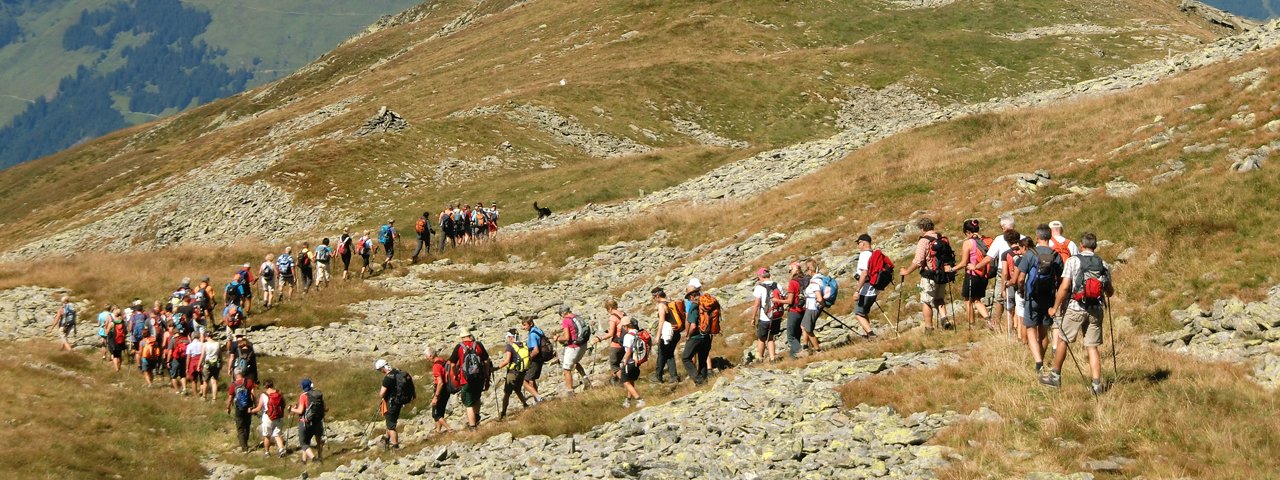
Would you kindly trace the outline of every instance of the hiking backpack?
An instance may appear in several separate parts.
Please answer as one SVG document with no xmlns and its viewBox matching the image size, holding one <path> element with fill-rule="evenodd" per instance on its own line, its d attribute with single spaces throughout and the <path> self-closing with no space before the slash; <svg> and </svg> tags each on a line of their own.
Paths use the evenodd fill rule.
<svg viewBox="0 0 1280 480">
<path fill-rule="evenodd" d="M 348 246 L 352 240 L 350 236 L 344 236 L 340 241 L 337 248 L 337 252 L 340 256 L 347 254 L 349 248 Z"/>
<path fill-rule="evenodd" d="M 311 267 L 312 263 L 311 257 L 306 252 L 302 252 L 299 257 L 298 261 L 298 265 L 304 269 L 307 269 Z"/>
<path fill-rule="evenodd" d="M 264 263 L 261 268 L 261 277 L 269 284 L 274 283 L 275 277 L 276 269 L 272 267 L 270 263 Z"/>
<path fill-rule="evenodd" d="M 428 227 L 427 226 L 427 221 L 426 217 L 420 217 L 417 221 L 415 225 L 415 232 L 420 235 L 426 232 Z"/>
<path fill-rule="evenodd" d="M 392 238 L 392 228 L 389 224 L 381 226 L 379 233 L 379 242 L 383 244 L 389 243 Z"/>
<path fill-rule="evenodd" d="M 475 383 L 483 384 L 486 374 L 482 359 L 479 353 L 484 347 L 477 342 L 473 342 L 469 347 L 464 344 L 459 344 L 459 360 L 460 372 L 463 380 L 462 384 L 465 385 Z"/>
<path fill-rule="evenodd" d="M 986 256 L 993 241 L 992 237 L 979 236 L 978 238 L 973 239 L 978 250 L 980 259 Z M 988 279 L 996 277 L 997 271 L 997 262 L 988 262 L 986 266 L 981 269 L 973 271 L 975 276 Z"/>
<path fill-rule="evenodd" d="M 675 300 L 668 303 L 668 310 L 674 332 L 679 333 L 684 331 L 687 325 L 687 313 L 684 300 Z"/>
<path fill-rule="evenodd" d="M 452 234 L 455 230 L 455 222 L 451 213 L 443 216 L 443 218 L 441 221 L 441 227 L 443 232 L 447 234 Z"/>
<path fill-rule="evenodd" d="M 162 355 L 161 349 L 157 348 L 155 345 L 155 340 L 151 338 L 144 338 L 140 350 L 141 357 L 150 361 L 154 361 L 159 360 Z"/>
<path fill-rule="evenodd" d="M 763 312 L 771 322 L 775 321 L 779 321 L 783 318 L 786 308 L 781 290 L 776 283 L 770 283 L 766 284 L 761 284 L 766 290 L 766 298 L 762 300 L 761 307 Z"/>
<path fill-rule="evenodd" d="M 1087 307 L 1095 307 L 1103 304 L 1105 292 L 1105 285 L 1110 283 L 1110 274 L 1103 261 L 1095 255 L 1076 255 L 1079 260 L 1079 268 L 1072 280 L 1072 299 Z"/>
<path fill-rule="evenodd" d="M 63 306 L 61 321 L 59 321 L 59 326 L 63 328 L 68 328 L 76 324 L 77 313 L 74 306 L 72 304 L 68 303 Z"/>
<path fill-rule="evenodd" d="M 1065 238 L 1063 242 L 1058 242 L 1055 237 L 1051 236 L 1049 243 L 1049 247 L 1055 251 L 1061 258 L 1064 263 L 1068 259 L 1072 256 L 1070 249 L 1070 240 Z"/>
<path fill-rule="evenodd" d="M 174 338 L 171 353 L 171 358 L 180 358 L 185 357 L 186 350 L 189 345 L 189 338 L 179 332 L 181 334 Z"/>
<path fill-rule="evenodd" d="M 113 339 L 116 345 L 125 345 L 127 341 L 127 334 L 125 322 L 121 319 L 113 320 L 112 327 Z"/>
<path fill-rule="evenodd" d="M 233 394 L 235 408 L 239 412 L 244 412 L 251 408 L 252 402 L 252 397 L 246 385 L 246 380 L 241 380 L 235 384 L 234 395 Z"/>
<path fill-rule="evenodd" d="M 316 249 L 315 254 L 316 260 L 320 262 L 326 262 L 330 260 L 332 249 L 326 245 L 322 245 Z"/>
<path fill-rule="evenodd" d="M 510 348 L 512 355 L 512 360 L 509 370 L 517 372 L 523 372 L 527 370 L 530 362 L 530 350 L 523 342 L 514 342 Z"/>
<path fill-rule="evenodd" d="M 317 422 L 323 421 L 325 416 L 325 405 L 322 393 L 317 390 L 313 389 L 303 394 L 307 399 L 307 405 L 304 409 L 302 415 L 302 422 L 313 425 Z"/>
<path fill-rule="evenodd" d="M 569 334 L 569 345 L 580 346 L 584 346 L 588 345 L 592 337 L 592 327 L 576 315 L 570 315 L 572 328 Z"/>
<path fill-rule="evenodd" d="M 284 405 L 284 400 L 282 395 L 277 391 L 273 392 L 267 393 L 266 412 L 267 417 L 271 420 L 277 420 L 283 417 Z"/>
<path fill-rule="evenodd" d="M 698 299 L 698 329 L 700 333 L 715 335 L 720 333 L 721 307 L 718 301 L 713 295 L 703 293 Z"/>
<path fill-rule="evenodd" d="M 224 324 L 228 327 L 234 329 L 240 328 L 244 321 L 244 317 L 243 312 L 237 308 L 233 311 L 230 311 L 224 315 Z"/>
<path fill-rule="evenodd" d="M 1024 295 L 1029 299 L 1042 299 L 1051 298 L 1056 290 L 1061 273 L 1061 264 L 1053 260 L 1060 258 L 1055 251 L 1044 252 L 1037 248 L 1033 252 L 1036 259 L 1027 276 L 1024 288 Z"/>
<path fill-rule="evenodd" d="M 883 290 L 892 283 L 894 274 L 894 265 L 891 259 L 880 250 L 877 249 L 872 252 L 868 263 L 867 276 L 867 282 L 878 291 Z"/>
<path fill-rule="evenodd" d="M 948 266 L 954 267 L 956 262 L 955 253 L 947 237 L 940 234 L 935 237 L 924 236 L 920 238 L 929 240 L 929 244 L 926 250 L 926 259 L 920 271 L 922 277 L 940 283 L 949 283 L 955 280 L 955 272 L 945 271 Z"/>
<path fill-rule="evenodd" d="M 555 353 L 553 344 L 543 331 L 537 327 L 531 327 L 530 332 L 537 331 L 539 340 L 537 346 L 540 355 L 534 360 L 544 362 L 555 360 Z"/>
<path fill-rule="evenodd" d="M 462 378 L 460 368 L 457 363 L 450 362 L 446 363 L 444 380 L 445 384 L 445 391 L 450 394 L 457 394 L 465 384 L 465 380 Z"/>
<path fill-rule="evenodd" d="M 835 304 L 838 296 L 838 282 L 833 276 L 827 275 L 819 275 L 821 287 L 819 295 L 822 307 L 830 307 Z"/>
<path fill-rule="evenodd" d="M 636 334 L 631 346 L 632 352 L 632 360 L 636 366 L 642 365 L 649 359 L 652 342 L 652 338 L 648 331 L 644 330 L 639 330 Z"/>
<path fill-rule="evenodd" d="M 396 388 L 395 397 L 398 403 L 402 405 L 406 405 L 412 402 L 416 399 L 416 390 L 412 375 L 406 372 L 398 370 L 393 370 L 392 374 L 395 381 Z"/>
</svg>

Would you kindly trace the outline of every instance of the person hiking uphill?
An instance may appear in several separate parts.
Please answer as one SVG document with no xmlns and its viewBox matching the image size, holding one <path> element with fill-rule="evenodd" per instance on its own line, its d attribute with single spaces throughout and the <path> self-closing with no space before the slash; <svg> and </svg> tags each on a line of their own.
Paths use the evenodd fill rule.
<svg viewBox="0 0 1280 480">
<path fill-rule="evenodd" d="M 818 271 L 815 263 L 811 260 L 803 265 L 804 273 L 809 279 L 808 285 L 804 287 L 803 296 L 805 310 L 801 321 L 802 343 L 810 349 L 810 354 L 815 354 L 821 351 L 819 342 L 816 336 L 816 329 L 821 310 L 824 306 L 824 299 L 829 295 L 824 289 L 825 282 L 823 277 Z"/>
<path fill-rule="evenodd" d="M 300 383 L 301 393 L 295 406 L 291 407 L 290 412 L 298 416 L 298 434 L 300 453 L 300 461 L 304 465 L 311 461 L 320 461 L 322 457 L 322 451 L 325 443 L 324 436 L 324 419 L 328 410 L 321 393 L 309 378 L 303 378 Z M 314 452 L 312 448 L 313 440 L 315 444 Z"/>
<path fill-rule="evenodd" d="M 361 279 L 365 278 L 367 274 L 371 276 L 373 272 L 370 266 L 370 259 L 377 248 L 370 236 L 371 232 L 366 230 L 363 236 L 356 242 L 356 254 L 360 256 L 362 262 L 362 266 L 359 275 Z"/>
<path fill-rule="evenodd" d="M 1063 232 L 1064 228 L 1062 221 L 1055 220 L 1048 223 L 1051 233 L 1051 237 L 1048 246 L 1058 253 L 1064 263 L 1071 257 L 1080 254 L 1080 250 L 1076 243 L 1065 236 Z"/>
<path fill-rule="evenodd" d="M 608 298 L 603 305 L 609 318 L 608 329 L 603 336 L 595 336 L 592 344 L 597 344 L 605 340 L 609 340 L 609 360 L 611 371 L 611 384 L 618 385 L 621 381 L 619 370 L 623 355 L 622 338 L 625 334 L 624 318 L 630 323 L 630 318 L 620 309 L 616 300 Z"/>
<path fill-rule="evenodd" d="M 234 371 L 239 370 L 247 378 L 254 381 L 256 384 L 258 377 L 258 370 L 256 352 L 249 340 L 241 334 L 236 334 L 234 341 L 228 340 L 229 362 L 229 370 Z"/>
<path fill-rule="evenodd" d="M 202 397 L 207 390 L 211 401 L 217 401 L 218 383 L 218 379 L 221 369 L 220 348 L 219 343 L 213 337 L 210 331 L 206 330 L 203 334 L 201 345 L 203 351 L 202 356 L 202 368 L 204 380 L 204 385 L 201 389 Z"/>
<path fill-rule="evenodd" d="M 916 270 L 920 270 L 921 278 L 919 284 L 924 329 L 928 332 L 934 330 L 934 308 L 938 309 L 939 317 L 939 324 L 945 328 L 948 324 L 949 313 L 945 298 L 946 286 L 954 277 L 954 253 L 946 237 L 936 232 L 933 221 L 927 218 L 922 218 L 916 223 L 922 232 L 916 246 L 913 261 L 900 275 L 900 284 L 905 284 L 906 277 Z"/>
<path fill-rule="evenodd" d="M 750 317 L 754 326 L 757 343 L 757 358 L 762 360 L 767 358 L 770 363 L 777 361 L 777 351 L 776 338 L 780 333 L 786 307 L 779 286 L 773 281 L 767 268 L 760 268 L 756 273 L 757 284 L 753 289 L 751 307 L 744 313 Z"/>
<path fill-rule="evenodd" d="M 436 423 L 431 433 L 443 433 L 451 431 L 446 418 L 447 405 L 451 395 L 447 383 L 447 369 L 446 360 L 442 357 L 431 347 L 427 345 L 424 352 L 427 361 L 432 365 L 433 385 L 433 394 L 430 402 L 432 419 Z"/>
<path fill-rule="evenodd" d="M 226 413 L 234 415 L 238 444 L 242 451 L 247 453 L 250 447 L 248 441 L 252 416 L 251 410 L 254 405 L 254 396 L 256 385 L 252 380 L 244 377 L 243 372 L 238 370 L 233 373 L 234 381 L 228 387 L 226 406 Z"/>
<path fill-rule="evenodd" d="M 523 386 L 528 398 L 532 399 L 534 405 L 541 403 L 542 399 L 539 394 L 537 382 L 541 376 L 545 362 L 555 360 L 555 355 L 549 337 L 539 328 L 535 324 L 534 317 L 528 316 L 521 319 L 521 326 L 526 332 L 526 344 L 530 351 L 530 362 L 523 379 Z"/>
<path fill-rule="evenodd" d="M 330 245 L 330 239 L 326 237 L 322 239 L 321 244 L 315 249 L 314 254 L 315 260 L 316 284 L 317 290 L 330 286 L 331 278 L 333 249 Z"/>
<path fill-rule="evenodd" d="M 274 295 L 276 290 L 278 273 L 273 254 L 268 254 L 264 256 L 264 261 L 259 267 L 259 276 L 264 304 L 264 308 L 269 310 L 274 304 Z"/>
<path fill-rule="evenodd" d="M 1024 254 L 1017 267 L 1019 271 L 1017 284 L 1021 286 L 1025 304 L 1024 324 L 1027 329 L 1027 344 L 1035 365 L 1037 378 L 1042 375 L 1043 359 L 1042 346 L 1053 324 L 1053 319 L 1049 312 L 1053 306 L 1063 270 L 1062 258 L 1049 245 L 1051 234 L 1048 225 L 1042 224 L 1036 227 L 1036 246 Z"/>
<path fill-rule="evenodd" d="M 954 271 L 965 271 L 961 289 L 961 297 L 965 302 L 967 322 L 971 329 L 976 322 L 977 317 L 981 317 L 989 330 L 996 330 L 995 325 L 991 322 L 990 313 L 983 302 L 985 298 L 989 279 L 995 275 L 995 268 L 991 265 L 981 268 L 977 268 L 986 257 L 986 253 L 990 248 L 988 242 L 994 243 L 993 239 L 984 238 L 980 233 L 980 222 L 976 219 L 970 219 L 963 222 L 962 229 L 966 237 L 962 244 L 961 253 Z"/>
<path fill-rule="evenodd" d="M 1081 252 L 1072 256 L 1065 262 L 1054 305 L 1049 312 L 1051 318 L 1061 314 L 1059 338 L 1055 347 L 1052 369 L 1048 374 L 1041 377 L 1041 383 L 1057 388 L 1061 382 L 1061 368 L 1067 355 L 1068 343 L 1075 341 L 1077 336 L 1083 336 L 1083 343 L 1088 354 L 1091 378 L 1091 388 L 1094 394 L 1102 393 L 1104 387 L 1101 378 L 1101 364 L 1099 349 L 1103 342 L 1102 325 L 1104 314 L 1114 290 L 1109 266 L 1096 255 L 1097 239 L 1093 233 L 1086 232 L 1081 239 Z"/>
<path fill-rule="evenodd" d="M 511 329 L 505 334 L 506 346 L 503 359 L 494 369 L 499 372 L 505 369 L 503 392 L 498 421 L 504 420 L 507 413 L 511 395 L 515 393 L 525 409 L 529 407 L 528 401 L 522 389 L 523 379 L 530 361 L 529 356 L 529 349 L 524 343 L 520 342 L 515 329 Z"/>
<path fill-rule="evenodd" d="M 705 383 L 708 375 L 712 335 L 719 333 L 719 302 L 713 297 L 701 292 L 701 283 L 692 278 L 686 289 L 686 329 L 687 339 L 681 357 L 687 376 L 698 385 Z"/>
<path fill-rule="evenodd" d="M 349 280 L 349 273 L 352 256 L 355 249 L 354 240 L 350 234 L 348 229 L 344 229 L 343 233 L 339 239 L 336 250 L 343 264 L 342 279 L 345 281 Z"/>
<path fill-rule="evenodd" d="M 655 286 L 651 291 L 652 298 L 657 310 L 657 317 L 653 331 L 659 332 L 659 339 L 658 358 L 653 380 L 658 383 L 665 383 L 664 375 L 670 374 L 671 383 L 678 383 L 676 350 L 682 333 L 685 329 L 685 316 L 687 311 L 682 300 L 671 301 L 663 289 Z"/>
<path fill-rule="evenodd" d="M 574 395 L 573 372 L 577 371 L 581 377 L 584 388 L 590 388 L 590 381 L 585 370 L 580 363 L 585 351 L 585 346 L 590 340 L 590 330 L 586 323 L 572 313 L 569 305 L 562 305 L 558 310 L 561 320 L 562 329 L 556 339 L 560 343 L 564 345 L 561 362 L 567 395 Z"/>
<path fill-rule="evenodd" d="M 51 328 L 59 337 L 60 345 L 60 349 L 66 351 L 72 351 L 71 341 L 75 332 L 77 320 L 77 311 L 75 305 L 71 303 L 69 296 L 63 295 L 61 298 L 61 304 L 53 317 Z"/>
<path fill-rule="evenodd" d="M 382 271 L 394 268 L 393 262 L 396 242 L 401 238 L 394 226 L 394 219 L 390 219 L 380 228 L 379 235 L 379 243 L 381 243 L 386 255 L 382 265 Z"/>
<path fill-rule="evenodd" d="M 427 255 L 431 255 L 431 241 L 430 237 L 434 232 L 431 223 L 431 217 L 430 212 L 424 211 L 415 224 L 415 232 L 417 243 L 415 251 L 411 257 L 411 263 L 416 264 L 420 255 L 424 249 Z"/>
<path fill-rule="evenodd" d="M 879 291 L 892 281 L 893 270 L 893 264 L 880 250 L 872 250 L 872 238 L 869 234 L 863 233 L 857 239 L 857 244 L 860 250 L 856 267 L 856 291 L 858 296 L 853 312 L 857 320 L 863 329 L 861 336 L 865 339 L 870 339 L 876 336 L 869 320 L 872 310 L 878 298 Z"/>
<path fill-rule="evenodd" d="M 996 267 L 996 275 L 997 283 L 994 289 L 994 310 L 992 318 L 1003 320 L 1007 331 L 1012 331 L 1015 327 L 1020 328 L 1021 322 L 1015 322 L 1016 318 L 1014 305 L 1016 301 L 1014 288 L 1010 280 L 1016 267 L 1011 261 L 1010 251 L 1017 246 L 1020 239 L 1025 238 L 1014 229 L 1016 224 L 1015 220 L 1011 215 L 1005 214 L 1000 217 L 999 221 L 1002 231 L 1000 235 L 995 236 L 983 259 L 974 268 L 981 271 L 994 263 Z"/>
<path fill-rule="evenodd" d="M 416 393 L 413 385 L 412 376 L 407 373 L 394 368 L 384 360 L 380 359 L 375 362 L 374 368 L 383 374 L 378 396 L 380 400 L 380 410 L 384 417 L 387 434 L 383 441 L 388 448 L 397 449 L 401 448 L 397 431 L 400 414 L 403 407 L 414 400 Z"/>
<path fill-rule="evenodd" d="M 279 457 L 284 458 L 286 454 L 283 437 L 283 417 L 286 406 L 281 392 L 275 389 L 273 380 L 267 379 L 263 384 L 265 390 L 259 394 L 257 406 L 249 411 L 253 414 L 261 414 L 261 425 L 260 429 L 263 439 L 264 455 L 270 457 L 270 447 L 273 438 L 277 447 Z"/>
<path fill-rule="evenodd" d="M 110 355 L 110 349 L 108 343 L 108 328 L 112 322 L 113 318 L 112 313 L 113 306 L 110 304 L 106 304 L 98 315 L 97 320 L 97 333 L 102 351 L 102 360 L 107 360 Z"/>
<path fill-rule="evenodd" d="M 493 366 L 489 353 L 482 343 L 475 339 L 471 332 L 464 327 L 459 333 L 460 341 L 455 347 L 449 361 L 457 369 L 460 401 L 467 411 L 467 430 L 474 430 L 479 424 L 483 393 L 489 389 L 490 376 L 493 371 Z"/>
<path fill-rule="evenodd" d="M 787 306 L 786 320 L 787 338 L 789 346 L 789 357 L 793 359 L 797 358 L 802 347 L 801 341 L 802 337 L 802 322 L 805 312 L 803 300 L 803 290 L 809 283 L 809 279 L 803 275 L 800 261 L 788 264 L 789 278 L 785 295 L 782 300 Z"/>
<path fill-rule="evenodd" d="M 298 255 L 296 269 L 300 275 L 302 280 L 302 291 L 303 295 L 307 295 L 314 284 L 315 273 L 314 268 L 315 263 L 314 258 L 314 252 L 311 251 L 309 242 L 302 242 L 302 248 Z"/>
<path fill-rule="evenodd" d="M 620 369 L 621 382 L 626 394 L 623 404 L 623 408 L 631 408 L 633 399 L 637 408 L 645 408 L 645 403 L 635 387 L 635 381 L 640 377 L 640 368 L 639 364 L 643 361 L 640 355 L 647 355 L 647 347 L 636 324 L 632 322 L 626 322 L 624 335 L 622 340 L 623 352 Z"/>
<path fill-rule="evenodd" d="M 282 302 L 289 299 L 292 295 L 296 284 L 295 273 L 296 275 L 296 264 L 292 254 L 292 247 L 285 247 L 284 252 L 276 258 L 276 268 L 279 279 L 279 301 Z"/>
</svg>

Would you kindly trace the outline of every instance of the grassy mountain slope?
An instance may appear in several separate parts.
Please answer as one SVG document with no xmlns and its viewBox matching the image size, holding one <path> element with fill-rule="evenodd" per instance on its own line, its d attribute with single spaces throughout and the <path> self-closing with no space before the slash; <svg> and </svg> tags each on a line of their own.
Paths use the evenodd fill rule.
<svg viewBox="0 0 1280 480">
<path fill-rule="evenodd" d="M 150 182 L 179 175 L 209 159 L 257 155 L 276 147 L 288 152 L 266 169 L 237 181 L 263 180 L 296 196 L 364 219 L 436 208 L 449 199 L 497 201 L 509 206 L 506 223 L 530 217 L 526 204 L 535 199 L 559 209 L 630 197 L 666 186 L 762 149 L 831 133 L 847 87 L 904 84 L 940 103 L 968 102 L 1056 86 L 1104 74 L 1127 64 L 1191 48 L 1208 33 L 1168 3 L 1151 0 L 1105 4 L 1045 0 L 1030 2 L 962 2 L 937 9 L 903 10 L 881 2 L 773 4 L 768 3 L 632 2 L 597 5 L 578 2 L 446 2 L 420 7 L 405 18 L 421 20 L 388 28 L 338 48 L 295 75 L 254 92 L 210 105 L 156 125 L 127 131 L 23 167 L 0 173 L 9 201 L 0 216 L 8 238 L 23 238 L 86 224 L 157 193 Z M 649 152 L 601 159 L 544 131 L 549 123 L 511 113 L 524 105 L 549 108 L 562 117 L 575 117 L 586 131 L 649 147 Z M 401 134 L 350 138 L 350 133 L 382 105 L 390 106 L 413 125 Z M 1104 26 L 1112 33 L 1047 35 L 1019 41 L 997 36 L 1040 27 L 1080 23 Z M 746 148 L 709 146 L 677 131 L 676 119 L 690 121 L 719 136 L 749 143 Z M 63 187 L 56 193 L 24 179 L 57 177 Z M 142 169 L 132 182 L 100 182 L 131 169 Z M 310 115 L 308 122 L 288 124 L 269 139 L 262 136 L 274 126 Z M 495 113 L 449 117 L 478 107 L 498 107 Z M 337 114 L 313 115 L 330 105 L 344 105 Z M 70 219 L 65 212 L 105 206 Z"/>
</svg>

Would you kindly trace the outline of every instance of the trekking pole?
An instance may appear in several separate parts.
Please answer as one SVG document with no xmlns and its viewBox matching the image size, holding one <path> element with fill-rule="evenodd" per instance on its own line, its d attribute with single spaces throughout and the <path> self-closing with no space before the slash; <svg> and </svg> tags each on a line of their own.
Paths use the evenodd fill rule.
<svg viewBox="0 0 1280 480">
<path fill-rule="evenodd" d="M 1061 323 L 1062 318 L 1066 315 L 1064 311 L 1055 322 L 1058 332 L 1061 336 L 1060 341 L 1066 345 L 1066 348 L 1078 372 L 1085 381 L 1088 382 L 1088 388 L 1096 402 L 1098 400 L 1098 393 L 1092 387 L 1091 383 L 1092 379 L 1084 374 L 1083 370 L 1075 355 L 1070 342 L 1067 342 L 1067 338 L 1062 328 Z M 1056 341 L 1055 339 L 1055 349 L 1056 347 Z"/>
<path fill-rule="evenodd" d="M 1104 296 L 1104 306 L 1106 309 L 1108 324 L 1110 332 L 1113 364 L 1113 375 L 1117 381 L 1118 379 L 1118 362 L 1116 342 L 1114 331 L 1114 318 L 1112 312 L 1112 307 L 1108 296 Z"/>
<path fill-rule="evenodd" d="M 899 326 L 901 314 L 901 310 L 903 301 L 903 292 L 901 291 L 902 285 L 900 282 L 899 284 L 895 286 L 895 293 L 898 299 L 894 322 L 895 338 L 900 338 L 900 333 Z"/>
</svg>

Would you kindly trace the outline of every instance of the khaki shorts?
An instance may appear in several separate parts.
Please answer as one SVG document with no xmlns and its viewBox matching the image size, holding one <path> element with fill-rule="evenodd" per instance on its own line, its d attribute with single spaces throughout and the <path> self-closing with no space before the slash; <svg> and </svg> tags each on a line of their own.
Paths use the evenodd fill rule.
<svg viewBox="0 0 1280 480">
<path fill-rule="evenodd" d="M 1074 342 L 1078 335 L 1083 331 L 1083 346 L 1088 347 L 1097 347 L 1101 345 L 1103 340 L 1102 327 L 1102 309 L 1079 310 L 1067 309 L 1061 322 L 1061 333 L 1067 342 Z"/>
<path fill-rule="evenodd" d="M 920 302 L 925 305 L 933 307 L 939 307 L 946 303 L 945 294 L 945 284 L 939 283 L 922 277 L 919 282 L 919 288 L 921 289 Z"/>
</svg>

